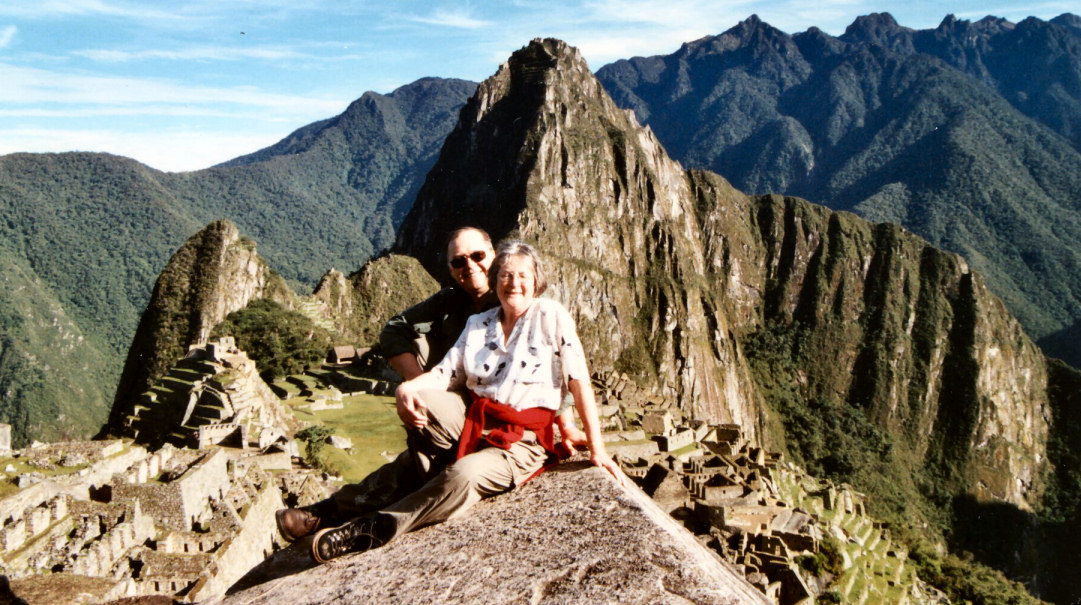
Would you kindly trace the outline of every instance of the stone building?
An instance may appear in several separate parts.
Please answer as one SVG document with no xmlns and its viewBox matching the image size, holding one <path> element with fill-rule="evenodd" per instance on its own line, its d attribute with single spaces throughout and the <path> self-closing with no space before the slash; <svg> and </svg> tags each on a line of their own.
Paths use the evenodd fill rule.
<svg viewBox="0 0 1081 605">
<path fill-rule="evenodd" d="M 2 509 L 11 511 L 0 528 L 0 562 L 17 595 L 21 590 L 44 596 L 38 602 L 64 603 L 74 585 L 98 602 L 124 596 L 166 594 L 200 601 L 219 596 L 237 579 L 279 547 L 273 513 L 283 506 L 281 482 L 261 468 L 257 455 L 214 447 L 203 450 L 179 449 L 169 446 L 151 454 L 139 447 L 140 456 L 132 461 L 111 442 L 65 443 L 63 449 L 99 457 L 103 450 L 111 455 L 71 467 L 57 464 L 53 472 L 72 471 L 67 481 L 52 480 L 34 485 L 47 487 L 53 494 L 50 499 L 26 498 L 16 494 L 0 500 Z M 99 474 L 86 472 L 95 465 L 107 465 L 112 458 L 126 461 L 125 467 L 103 482 Z M 19 460 L 56 460 L 43 448 L 16 451 Z M 293 471 L 294 482 L 313 492 L 309 498 L 325 498 L 325 492 L 316 492 L 318 482 L 308 482 L 303 472 Z M 84 483 L 81 489 L 74 489 L 71 483 Z M 85 484 L 86 477 L 94 477 L 95 483 Z"/>
<path fill-rule="evenodd" d="M 194 448 L 229 442 L 248 448 L 250 439 L 256 439 L 266 429 L 279 428 L 285 425 L 285 412 L 278 398 L 258 374 L 255 362 L 235 347 L 232 337 L 223 337 L 217 341 L 191 347 L 185 358 L 180 360 L 148 391 L 142 394 L 132 413 L 125 420 L 126 431 L 138 442 L 156 448 L 165 443 Z"/>
</svg>

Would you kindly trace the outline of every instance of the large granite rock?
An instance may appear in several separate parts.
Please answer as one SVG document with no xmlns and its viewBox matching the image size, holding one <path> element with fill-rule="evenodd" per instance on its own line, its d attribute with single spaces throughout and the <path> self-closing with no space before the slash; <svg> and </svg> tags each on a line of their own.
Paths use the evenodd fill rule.
<svg viewBox="0 0 1081 605">
<path fill-rule="evenodd" d="M 630 481 L 624 489 L 584 461 L 561 465 L 512 492 L 481 503 L 464 517 L 408 534 L 382 549 L 345 557 L 328 564 L 262 583 L 213 603 L 220 605 L 272 602 L 296 605 L 332 603 L 683 603 L 768 603 L 767 599 L 662 510 Z"/>
</svg>

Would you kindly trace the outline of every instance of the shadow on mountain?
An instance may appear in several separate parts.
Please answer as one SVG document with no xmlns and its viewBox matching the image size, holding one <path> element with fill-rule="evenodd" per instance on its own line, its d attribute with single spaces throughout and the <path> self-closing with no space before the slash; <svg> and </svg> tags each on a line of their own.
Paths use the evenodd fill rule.
<svg viewBox="0 0 1081 605">
<path fill-rule="evenodd" d="M 1081 368 L 1081 328 L 1081 320 L 1070 326 L 1039 339 L 1037 343 L 1047 356 L 1059 359 L 1075 368 Z"/>
<path fill-rule="evenodd" d="M 1059 361 L 1048 362 L 1048 389 L 1052 396 L 1050 432 L 1047 437 L 1048 470 L 1044 479 L 1045 487 L 1041 493 L 1039 513 L 1024 511 L 1011 504 L 1000 502 L 980 502 L 971 496 L 961 496 L 953 500 L 953 532 L 950 546 L 952 551 L 970 553 L 976 559 L 1025 584 L 1028 589 L 1041 598 L 1054 603 L 1076 603 L 1081 596 L 1081 577 L 1076 572 L 1076 550 L 1081 541 L 1081 373 Z M 1072 328 L 1077 335 L 1078 326 Z"/>
<path fill-rule="evenodd" d="M 1074 548 L 1081 538 L 1081 519 L 1071 519 L 1054 522 L 1041 521 L 1035 514 L 1022 510 L 1011 504 L 999 502 L 980 502 L 969 495 L 954 500 L 954 530 L 950 546 L 952 551 L 961 553 L 1002 572 L 1009 578 L 1022 583 L 1036 596 L 1053 603 L 1073 603 L 1081 593 L 1081 579 L 1075 572 Z"/>
</svg>

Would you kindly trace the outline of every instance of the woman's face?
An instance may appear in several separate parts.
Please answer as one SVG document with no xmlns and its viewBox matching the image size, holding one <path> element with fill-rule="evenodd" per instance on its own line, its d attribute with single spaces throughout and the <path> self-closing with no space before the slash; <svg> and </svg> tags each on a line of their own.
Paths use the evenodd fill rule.
<svg viewBox="0 0 1081 605">
<path fill-rule="evenodd" d="M 503 306 L 516 314 L 525 311 L 533 301 L 535 293 L 535 276 L 532 263 L 528 257 L 517 255 L 511 255 L 506 258 L 497 275 L 496 293 Z"/>
</svg>

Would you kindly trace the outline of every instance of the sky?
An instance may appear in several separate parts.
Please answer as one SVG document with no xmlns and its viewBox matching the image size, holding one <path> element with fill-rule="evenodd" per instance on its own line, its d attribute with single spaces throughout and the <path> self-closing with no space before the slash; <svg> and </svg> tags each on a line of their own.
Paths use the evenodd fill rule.
<svg viewBox="0 0 1081 605">
<path fill-rule="evenodd" d="M 617 59 L 674 53 L 682 43 L 726 31 L 752 14 L 791 35 L 815 27 L 837 36 L 859 15 L 887 11 L 903 26 L 922 30 L 936 27 L 947 14 L 974 21 L 990 14 L 1017 22 L 1031 15 L 1046 20 L 1067 12 L 1079 13 L 1075 0 L 1038 2 L 909 0 L 903 3 L 860 0 L 481 0 L 466 1 L 354 0 L 0 0 L 0 155 L 16 152 L 102 151 L 130 157 L 159 170 L 178 172 L 204 168 L 273 144 L 304 125 L 337 115 L 367 90 L 385 94 L 422 77 L 433 76 L 481 81 L 491 75 L 510 54 L 536 37 L 558 37 L 579 48 L 593 70 Z"/>
</svg>

